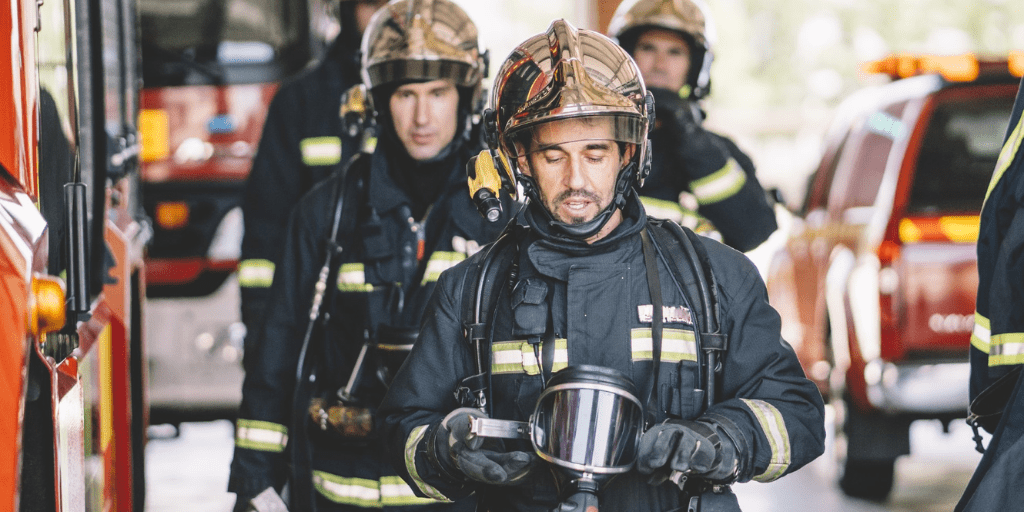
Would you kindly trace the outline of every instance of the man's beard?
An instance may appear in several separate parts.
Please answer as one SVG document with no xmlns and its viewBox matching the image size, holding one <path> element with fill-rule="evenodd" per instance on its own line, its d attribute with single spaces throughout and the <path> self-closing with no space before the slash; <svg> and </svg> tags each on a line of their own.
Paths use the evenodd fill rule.
<svg viewBox="0 0 1024 512">
<path fill-rule="evenodd" d="M 572 225 L 577 225 L 585 223 L 593 219 L 601 211 L 602 207 L 600 197 L 590 191 L 578 189 L 571 189 L 563 191 L 552 201 L 548 201 L 545 197 L 543 202 L 553 217 L 557 220 L 564 223 Z M 560 212 L 559 205 L 573 197 L 577 197 L 586 199 L 597 205 L 598 211 L 592 217 L 575 216 L 565 219 L 561 218 L 560 214 L 555 212 Z"/>
</svg>

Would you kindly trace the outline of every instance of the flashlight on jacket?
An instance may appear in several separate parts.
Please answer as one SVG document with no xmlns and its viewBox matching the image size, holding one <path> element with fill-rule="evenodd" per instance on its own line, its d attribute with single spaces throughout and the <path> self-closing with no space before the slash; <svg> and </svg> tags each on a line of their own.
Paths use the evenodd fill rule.
<svg viewBox="0 0 1024 512">
<path fill-rule="evenodd" d="M 502 210 L 499 194 L 502 185 L 501 176 L 498 166 L 508 164 L 502 161 L 504 157 L 501 153 L 494 150 L 485 150 L 471 158 L 467 164 L 467 171 L 469 191 L 474 203 L 481 215 L 485 217 L 489 222 L 496 222 L 500 217 Z"/>
</svg>

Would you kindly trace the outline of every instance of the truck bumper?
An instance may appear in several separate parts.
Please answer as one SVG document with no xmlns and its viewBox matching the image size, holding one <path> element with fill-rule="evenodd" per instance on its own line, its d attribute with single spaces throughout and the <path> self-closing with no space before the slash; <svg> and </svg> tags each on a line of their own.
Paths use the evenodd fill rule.
<svg viewBox="0 0 1024 512">
<path fill-rule="evenodd" d="M 875 408 L 887 413 L 917 415 L 929 417 L 944 416 L 967 416 L 970 367 L 969 362 L 903 363 L 897 364 L 876 360 L 867 364 L 865 368 L 865 377 L 868 399 Z"/>
</svg>

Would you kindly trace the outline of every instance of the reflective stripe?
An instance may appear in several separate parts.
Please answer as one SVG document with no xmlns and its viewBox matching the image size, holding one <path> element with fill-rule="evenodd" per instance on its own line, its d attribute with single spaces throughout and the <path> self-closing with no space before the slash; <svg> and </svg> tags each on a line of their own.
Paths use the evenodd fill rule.
<svg viewBox="0 0 1024 512">
<path fill-rule="evenodd" d="M 677 363 L 684 360 L 697 362 L 697 358 L 695 337 L 692 331 L 677 329 L 663 328 L 662 345 L 660 358 L 661 362 L 670 363 Z M 633 361 L 648 360 L 653 360 L 653 347 L 652 328 L 635 328 L 631 330 L 632 356 Z"/>
<path fill-rule="evenodd" d="M 1024 116 L 1021 116 L 1016 126 L 1001 149 L 996 165 L 985 196 L 985 203 L 993 190 L 1012 163 L 1018 152 L 1024 140 Z M 984 209 L 984 202 L 982 209 Z"/>
<path fill-rule="evenodd" d="M 321 471 L 313 471 L 313 480 L 314 486 L 321 495 L 336 503 L 358 506 L 368 508 L 382 508 L 380 485 L 380 481 L 357 478 L 347 478 L 334 475 Z"/>
<path fill-rule="evenodd" d="M 975 324 L 970 341 L 973 346 L 984 353 L 988 354 L 990 350 L 990 324 L 988 319 L 976 312 L 975 313 Z"/>
<path fill-rule="evenodd" d="M 373 285 L 365 283 L 364 263 L 350 263 L 342 264 L 339 270 L 337 280 L 337 289 L 342 292 L 369 292 L 373 291 Z"/>
<path fill-rule="evenodd" d="M 767 402 L 761 400 L 747 399 L 741 399 L 756 416 L 765 435 L 770 445 L 772 453 L 770 461 L 765 472 L 752 479 L 761 482 L 770 482 L 782 477 L 791 463 L 791 450 L 788 433 L 783 417 L 779 410 Z"/>
<path fill-rule="evenodd" d="M 706 219 L 690 209 L 683 207 L 680 203 L 648 197 L 642 196 L 640 198 L 649 216 L 669 220 L 688 228 L 696 232 L 703 231 L 713 230 L 714 228 Z"/>
<path fill-rule="evenodd" d="M 328 499 L 336 503 L 357 506 L 367 508 L 378 508 L 396 506 L 437 504 L 437 500 L 416 496 L 411 488 L 398 476 L 383 476 L 378 480 L 349 477 L 343 477 L 320 471 L 313 471 L 313 482 L 318 492 Z"/>
<path fill-rule="evenodd" d="M 399 476 L 382 476 L 380 479 L 380 485 L 381 501 L 384 506 L 423 505 L 439 502 L 438 500 L 416 496 L 412 488 Z M 440 501 L 450 501 L 445 498 Z"/>
<path fill-rule="evenodd" d="M 238 263 L 238 278 L 240 286 L 252 288 L 268 288 L 271 286 L 275 269 L 275 264 L 269 260 L 261 259 L 247 259 Z"/>
<path fill-rule="evenodd" d="M 712 204 L 721 201 L 730 197 L 740 190 L 746 182 L 746 173 L 738 167 L 733 159 L 729 159 L 723 168 L 705 177 L 690 182 L 690 188 L 700 205 Z"/>
<path fill-rule="evenodd" d="M 504 374 L 525 373 L 529 375 L 536 375 L 540 374 L 540 368 L 532 346 L 527 341 L 518 340 L 518 341 L 498 342 L 492 343 L 492 374 Z M 568 366 L 568 360 L 567 339 L 555 339 L 555 348 L 553 356 L 552 372 L 560 371 Z M 543 354 L 543 342 L 540 350 Z"/>
<path fill-rule="evenodd" d="M 989 356 L 989 366 L 998 366 L 1005 365 L 1024 364 L 1024 333 L 1002 333 L 992 335 Z"/>
<path fill-rule="evenodd" d="M 325 137 L 316 137 L 306 138 L 300 141 L 300 147 L 304 164 L 310 166 L 324 166 L 337 164 L 341 159 L 342 147 L 340 137 L 327 136 Z"/>
<path fill-rule="evenodd" d="M 460 262 L 466 259 L 466 255 L 458 252 L 440 251 L 435 251 L 429 259 L 421 285 L 437 281 L 442 272 L 454 266 Z"/>
<path fill-rule="evenodd" d="M 450 501 L 439 490 L 428 484 L 420 477 L 415 463 L 416 457 L 415 457 L 417 448 L 422 441 L 428 429 L 428 425 L 422 425 L 417 427 L 412 430 L 406 442 L 404 454 L 404 459 L 407 471 L 415 484 L 423 494 L 435 499 L 443 501 Z"/>
<path fill-rule="evenodd" d="M 282 452 L 287 444 L 288 438 L 288 430 L 286 426 L 270 422 L 244 419 L 238 419 L 236 425 L 236 432 L 235 443 L 238 447 L 260 451 L 277 452 Z"/>
</svg>

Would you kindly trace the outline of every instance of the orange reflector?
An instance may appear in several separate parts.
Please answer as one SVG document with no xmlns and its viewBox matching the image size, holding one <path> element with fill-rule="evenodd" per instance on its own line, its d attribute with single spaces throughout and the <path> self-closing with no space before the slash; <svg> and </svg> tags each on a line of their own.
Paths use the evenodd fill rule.
<svg viewBox="0 0 1024 512">
<path fill-rule="evenodd" d="M 900 251 L 900 244 L 890 240 L 885 240 L 880 245 L 878 249 L 878 254 L 879 260 L 882 265 L 889 265 L 899 257 Z"/>
<path fill-rule="evenodd" d="M 169 202 L 157 204 L 155 213 L 157 225 L 167 230 L 179 229 L 187 225 L 189 221 L 189 208 L 187 204 L 183 202 Z"/>
<path fill-rule="evenodd" d="M 1008 57 L 1008 67 L 1011 74 L 1018 77 L 1024 76 L 1024 51 L 1017 50 L 1015 51 L 1011 51 Z"/>
<path fill-rule="evenodd" d="M 939 73 L 948 81 L 972 81 L 978 77 L 980 68 L 977 57 L 971 53 L 949 56 L 901 54 L 888 56 L 882 59 L 862 64 L 862 72 L 869 74 L 886 74 L 895 79 L 930 73 Z"/>
<path fill-rule="evenodd" d="M 145 109 L 139 111 L 139 128 L 141 147 L 141 158 L 143 162 L 150 162 L 164 160 L 170 156 L 169 125 L 169 117 L 165 111 L 156 109 Z"/>
<path fill-rule="evenodd" d="M 66 321 L 64 284 L 59 278 L 46 275 L 34 275 L 32 281 L 32 289 L 34 302 L 30 310 L 30 317 L 29 322 L 30 328 L 36 336 L 61 329 Z"/>
<path fill-rule="evenodd" d="M 905 218 L 900 220 L 899 229 L 900 240 L 905 243 L 945 241 L 957 243 L 971 243 L 977 241 L 979 230 L 979 216 L 945 216 L 936 218 Z"/>
</svg>

